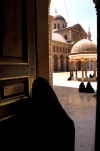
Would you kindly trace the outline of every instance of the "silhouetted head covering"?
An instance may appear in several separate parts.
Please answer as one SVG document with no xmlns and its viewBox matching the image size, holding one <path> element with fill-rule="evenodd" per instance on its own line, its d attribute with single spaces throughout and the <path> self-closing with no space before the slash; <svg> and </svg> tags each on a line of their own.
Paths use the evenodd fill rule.
<svg viewBox="0 0 100 151">
<path fill-rule="evenodd" d="M 33 117 L 34 124 L 33 125 L 34 129 L 35 145 L 37 142 L 37 149 L 38 151 L 38 147 L 41 146 L 41 151 L 42 149 L 47 151 L 48 150 L 65 150 L 69 149 L 70 151 L 74 151 L 75 132 L 74 122 L 73 121 L 67 114 L 61 105 L 54 91 L 49 83 L 46 79 L 41 77 L 37 77 L 34 81 L 32 86 L 32 90 L 33 114 L 34 119 Z"/>
<path fill-rule="evenodd" d="M 35 103 L 36 104 L 40 106 L 40 104 L 43 108 L 43 106 L 47 108 L 47 106 L 50 107 L 50 105 L 56 104 L 58 106 L 62 108 L 60 102 L 59 102 L 57 97 L 54 91 L 49 83 L 46 79 L 41 77 L 37 77 L 34 81 L 32 87 L 32 96 L 33 100 Z"/>
<path fill-rule="evenodd" d="M 85 92 L 85 87 L 84 82 L 81 82 L 79 86 L 79 92 Z"/>
<path fill-rule="evenodd" d="M 86 89 L 86 93 L 95 93 L 95 92 L 90 82 L 87 82 Z"/>
</svg>

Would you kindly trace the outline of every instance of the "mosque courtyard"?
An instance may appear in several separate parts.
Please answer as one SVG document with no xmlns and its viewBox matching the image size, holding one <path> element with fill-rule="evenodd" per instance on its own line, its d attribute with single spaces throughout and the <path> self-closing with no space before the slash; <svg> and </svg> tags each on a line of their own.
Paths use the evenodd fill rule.
<svg viewBox="0 0 100 151">
<path fill-rule="evenodd" d="M 61 104 L 67 113 L 71 118 L 74 122 L 75 126 L 75 151 L 94 151 L 95 133 L 95 128 L 96 110 L 96 97 L 92 96 L 95 94 L 93 93 L 82 93 L 78 91 L 79 86 L 80 82 L 78 81 L 69 81 L 67 80 L 70 74 L 69 72 L 61 72 L 57 73 L 53 73 L 53 88 Z M 97 90 L 97 82 L 95 81 L 96 82 L 91 82 L 91 84 L 95 91 Z M 89 73 L 93 74 L 93 71 L 88 71 L 87 75 L 91 74 Z M 78 72 L 78 76 L 81 77 L 81 72 Z M 84 82 L 85 86 L 87 83 L 88 82 Z"/>
</svg>

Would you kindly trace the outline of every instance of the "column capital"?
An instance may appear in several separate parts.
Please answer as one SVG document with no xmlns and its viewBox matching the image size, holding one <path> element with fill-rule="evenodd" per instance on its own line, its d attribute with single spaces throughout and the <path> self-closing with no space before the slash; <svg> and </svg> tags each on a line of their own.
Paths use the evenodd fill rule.
<svg viewBox="0 0 100 151">
<path fill-rule="evenodd" d="M 76 60 L 72 58 L 72 59 L 69 60 L 69 62 L 75 62 Z"/>
<path fill-rule="evenodd" d="M 69 63 L 74 62 L 71 60 L 69 60 Z"/>
<path fill-rule="evenodd" d="M 91 59 L 95 62 L 98 60 L 95 58 Z"/>
<path fill-rule="evenodd" d="M 85 62 L 87 61 L 83 58 L 79 59 L 82 61 L 80 62 Z"/>
<path fill-rule="evenodd" d="M 78 60 L 73 61 L 76 63 L 77 63 L 80 61 Z"/>
</svg>

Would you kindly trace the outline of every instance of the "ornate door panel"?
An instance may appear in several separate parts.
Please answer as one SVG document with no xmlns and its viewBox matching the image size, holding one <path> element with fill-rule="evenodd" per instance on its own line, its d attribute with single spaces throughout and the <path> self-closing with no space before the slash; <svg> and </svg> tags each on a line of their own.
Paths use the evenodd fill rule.
<svg viewBox="0 0 100 151">
<path fill-rule="evenodd" d="M 23 97 L 27 97 L 31 93 L 32 83 L 36 75 L 36 71 L 35 65 L 36 67 L 35 60 L 35 27 L 34 6 L 34 0 L 0 0 L 0 120 L 1 120 L 6 117 L 12 116 L 17 113 L 16 112 L 16 108 L 14 111 L 14 109 L 18 101 L 19 100 Z"/>
</svg>

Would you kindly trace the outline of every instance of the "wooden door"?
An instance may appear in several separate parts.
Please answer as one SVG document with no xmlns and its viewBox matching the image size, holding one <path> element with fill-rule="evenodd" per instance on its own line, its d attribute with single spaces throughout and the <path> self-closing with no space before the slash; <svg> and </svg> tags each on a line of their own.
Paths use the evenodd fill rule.
<svg viewBox="0 0 100 151">
<path fill-rule="evenodd" d="M 10 122 L 11 124 L 11 117 L 13 120 L 13 118 L 19 111 L 19 107 L 20 107 L 19 103 L 22 97 L 23 98 L 27 98 L 30 94 L 31 96 L 32 83 L 36 75 L 35 44 L 35 8 L 34 10 L 35 6 L 34 0 L 0 0 L 0 127 L 5 120 L 6 121 L 8 126 Z M 3 135 L 3 129 L 1 127 L 0 134 L 2 133 Z M 2 135 L 1 135 L 0 136 L 0 140 L 2 140 Z"/>
</svg>

